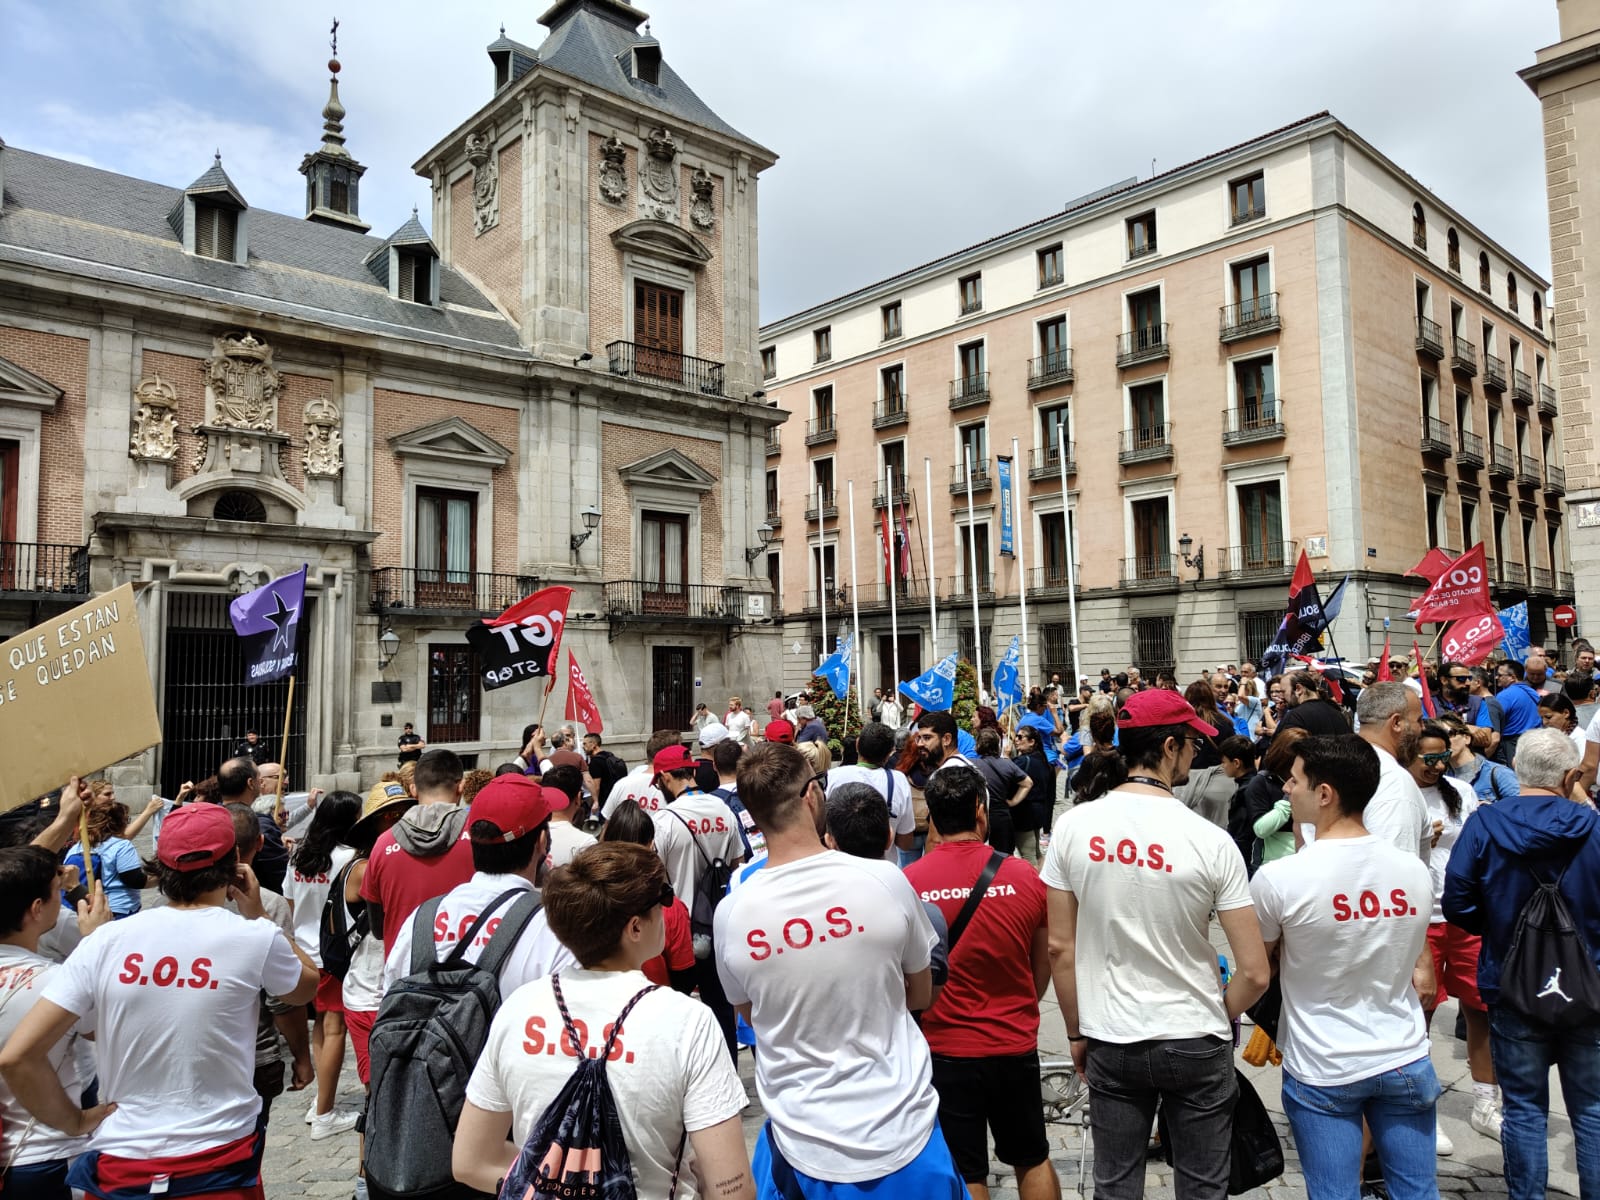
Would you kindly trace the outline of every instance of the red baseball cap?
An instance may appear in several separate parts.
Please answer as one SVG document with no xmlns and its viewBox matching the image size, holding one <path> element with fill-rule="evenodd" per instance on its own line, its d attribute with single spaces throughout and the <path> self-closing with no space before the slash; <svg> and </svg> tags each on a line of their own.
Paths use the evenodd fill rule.
<svg viewBox="0 0 1600 1200">
<path fill-rule="evenodd" d="M 796 736 L 794 725 L 786 719 L 778 719 L 768 723 L 764 730 L 765 741 L 778 743 L 793 744 Z"/>
<path fill-rule="evenodd" d="M 470 838 L 479 843 L 509 842 L 526 835 L 550 819 L 551 807 L 546 796 L 547 789 L 527 776 L 507 774 L 492 780 L 480 790 L 471 803 L 468 816 L 469 837 L 471 828 L 479 821 L 490 823 L 498 832 L 490 836 Z"/>
<path fill-rule="evenodd" d="M 656 754 L 652 762 L 652 770 L 657 775 L 687 768 L 693 768 L 698 765 L 685 746 L 681 744 L 675 744 L 664 748 Z"/>
<path fill-rule="evenodd" d="M 1154 689 L 1132 694 L 1116 715 L 1117 728 L 1125 729 L 1186 725 L 1210 737 L 1215 737 L 1218 732 L 1216 728 L 1200 719 L 1193 708 L 1179 693 L 1161 689 Z"/>
<path fill-rule="evenodd" d="M 164 866 L 184 872 L 206 869 L 219 863 L 235 849 L 236 843 L 232 816 L 223 805 L 209 803 L 195 803 L 182 806 L 168 816 L 162 825 L 157 857 Z"/>
</svg>

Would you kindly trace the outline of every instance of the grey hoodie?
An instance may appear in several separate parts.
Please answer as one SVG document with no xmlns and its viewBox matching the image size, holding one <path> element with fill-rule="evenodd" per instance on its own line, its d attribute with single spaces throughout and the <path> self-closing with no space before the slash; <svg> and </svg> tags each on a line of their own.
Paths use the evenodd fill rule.
<svg viewBox="0 0 1600 1200">
<path fill-rule="evenodd" d="M 432 803 L 413 805 L 393 828 L 394 840 L 407 852 L 419 858 L 432 858 L 446 853 L 461 837 L 468 815 L 468 807 L 458 804 Z"/>
</svg>

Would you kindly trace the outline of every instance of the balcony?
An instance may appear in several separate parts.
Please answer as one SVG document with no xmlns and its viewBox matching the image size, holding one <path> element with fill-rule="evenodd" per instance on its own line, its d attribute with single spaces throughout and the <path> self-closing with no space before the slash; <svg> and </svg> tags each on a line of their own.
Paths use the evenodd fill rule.
<svg viewBox="0 0 1600 1200">
<path fill-rule="evenodd" d="M 1504 393 L 1507 385 L 1507 373 L 1504 361 L 1495 355 L 1486 353 L 1484 357 L 1484 389 L 1486 393 L 1495 392 Z"/>
<path fill-rule="evenodd" d="M 1523 564 L 1497 560 L 1493 563 L 1496 582 L 1501 586 L 1512 589 L 1524 589 L 1527 584 L 1527 574 Z"/>
<path fill-rule="evenodd" d="M 881 477 L 877 479 L 872 503 L 874 510 L 881 510 L 890 505 L 902 506 L 910 503 L 910 495 L 907 477 L 902 473 L 896 473 L 891 482 L 893 490 L 886 494 L 885 489 L 885 481 Z"/>
<path fill-rule="evenodd" d="M 1548 594 L 1553 594 L 1555 590 L 1555 573 L 1546 568 L 1533 567 L 1530 572 L 1531 578 L 1531 589 L 1536 592 Z"/>
<path fill-rule="evenodd" d="M 0 542 L 0 595 L 36 597 L 42 595 L 85 596 L 90 595 L 88 547 L 83 545 L 18 542 Z"/>
<path fill-rule="evenodd" d="M 622 580 L 603 583 L 605 614 L 611 622 L 632 621 L 674 621 L 728 625 L 741 624 L 744 612 L 744 592 L 741 588 L 718 585 L 698 585 L 640 580 Z"/>
<path fill-rule="evenodd" d="M 772 528 L 775 532 L 781 529 L 782 521 L 782 516 L 781 509 L 777 506 L 769 503 L 765 517 L 765 523 Z"/>
<path fill-rule="evenodd" d="M 1455 460 L 1459 468 L 1480 469 L 1485 465 L 1485 445 L 1483 439 L 1465 430 L 1460 430 L 1458 434 Z"/>
<path fill-rule="evenodd" d="M 965 375 L 951 381 L 949 403 L 949 409 L 956 410 L 988 403 L 990 396 L 988 371 L 983 371 Z"/>
<path fill-rule="evenodd" d="M 1444 353 L 1444 344 L 1442 331 L 1439 325 L 1430 319 L 1419 315 L 1416 319 L 1416 329 L 1415 348 L 1417 352 L 1425 354 L 1437 360 L 1442 360 Z"/>
<path fill-rule="evenodd" d="M 1537 407 L 1539 414 L 1554 417 L 1558 415 L 1557 394 L 1555 389 L 1550 385 L 1542 383 L 1539 386 L 1539 394 Z"/>
<path fill-rule="evenodd" d="M 1569 597 L 1573 595 L 1574 588 L 1573 577 L 1570 572 L 1556 571 L 1555 591 L 1558 596 Z"/>
<path fill-rule="evenodd" d="M 1420 442 L 1420 451 L 1425 455 L 1448 457 L 1452 451 L 1452 441 L 1449 426 L 1436 418 L 1423 418 Z"/>
<path fill-rule="evenodd" d="M 780 441 L 780 427 L 773 427 L 766 433 L 765 453 L 768 458 L 781 454 Z"/>
<path fill-rule="evenodd" d="M 1541 486 L 1542 478 L 1539 460 L 1535 457 L 1524 454 L 1519 457 L 1519 464 L 1516 478 L 1520 487 L 1536 488 Z"/>
<path fill-rule="evenodd" d="M 415 613 L 420 615 L 457 614 L 496 615 L 538 589 L 540 582 L 536 576 L 447 571 L 436 568 L 411 568 L 387 567 L 375 569 L 370 573 L 369 604 L 371 610 L 389 615 Z"/>
<path fill-rule="evenodd" d="M 1476 345 L 1470 340 L 1454 335 L 1451 340 L 1450 367 L 1455 371 L 1470 376 L 1475 376 L 1478 371 Z"/>
<path fill-rule="evenodd" d="M 1029 477 L 1030 481 L 1059 480 L 1061 476 L 1061 461 L 1060 446 L 1037 447 L 1031 451 Z M 1075 451 L 1075 443 L 1069 440 L 1066 444 L 1066 475 L 1071 476 L 1076 474 Z"/>
<path fill-rule="evenodd" d="M 1071 349 L 1061 349 L 1031 359 L 1029 365 L 1028 388 L 1032 390 L 1074 382 Z"/>
<path fill-rule="evenodd" d="M 1124 465 L 1145 462 L 1172 460 L 1173 449 L 1170 437 L 1171 423 L 1158 424 L 1122 430 L 1118 459 Z"/>
<path fill-rule="evenodd" d="M 836 441 L 837 433 L 834 416 L 829 415 L 812 419 L 807 422 L 805 442 L 808 447 L 818 446 L 832 443 Z"/>
<path fill-rule="evenodd" d="M 1509 479 L 1515 474 L 1514 457 L 1512 450 L 1498 442 L 1490 446 L 1489 475 L 1493 478 Z"/>
<path fill-rule="evenodd" d="M 1120 369 L 1145 362 L 1162 360 L 1170 357 L 1170 348 L 1168 339 L 1169 325 L 1164 321 L 1119 334 L 1116 364 Z"/>
<path fill-rule="evenodd" d="M 1514 401 L 1526 404 L 1532 403 L 1534 398 L 1533 381 L 1525 371 L 1514 371 L 1512 377 L 1512 395 Z"/>
<path fill-rule="evenodd" d="M 988 459 L 973 462 L 971 483 L 973 492 L 986 491 L 991 487 Z M 967 490 L 967 476 L 964 462 L 951 466 L 949 490 L 952 495 L 965 495 Z"/>
<path fill-rule="evenodd" d="M 899 578 L 895 580 L 894 602 L 897 609 L 919 608 L 927 606 L 929 602 L 928 586 L 925 580 L 913 578 Z M 875 585 L 863 585 L 856 597 L 856 603 L 863 609 L 888 608 L 890 604 L 890 589 L 887 583 L 880 579 Z"/>
<path fill-rule="evenodd" d="M 1224 344 L 1279 330 L 1281 325 L 1278 303 L 1278 293 L 1270 292 L 1239 303 L 1221 306 L 1219 339 Z"/>
<path fill-rule="evenodd" d="M 1297 541 L 1283 541 L 1220 548 L 1217 552 L 1217 570 L 1219 579 L 1237 581 L 1275 579 L 1289 574 L 1295 568 L 1298 545 Z"/>
<path fill-rule="evenodd" d="M 724 364 L 632 342 L 615 341 L 606 345 L 610 372 L 614 375 L 716 397 L 725 397 Z"/>
<path fill-rule="evenodd" d="M 1176 572 L 1176 557 L 1169 553 L 1122 559 L 1118 585 L 1124 590 L 1137 591 L 1175 589 L 1179 582 Z"/>
<path fill-rule="evenodd" d="M 814 492 L 808 499 L 808 506 L 804 513 L 804 519 L 808 524 L 820 520 L 832 520 L 837 518 L 836 494 L 825 491 L 820 509 L 816 503 L 816 498 Z"/>
<path fill-rule="evenodd" d="M 904 393 L 888 395 L 875 402 L 872 423 L 874 429 L 885 429 L 905 425 L 908 421 L 907 402 Z"/>
<path fill-rule="evenodd" d="M 1222 414 L 1223 428 L 1222 441 L 1225 448 L 1278 439 L 1285 436 L 1281 399 L 1269 397 L 1263 400 L 1237 408 L 1224 409 Z"/>
<path fill-rule="evenodd" d="M 1031 568 L 1029 572 L 1028 591 L 1030 596 L 1042 599 L 1065 597 L 1068 592 L 1068 568 L 1062 564 Z M 1071 573 L 1071 582 L 1074 587 L 1081 587 L 1081 571 L 1074 569 Z"/>
<path fill-rule="evenodd" d="M 963 601 L 971 603 L 974 589 L 970 585 L 970 578 L 964 574 L 949 578 L 943 599 L 952 603 Z M 976 577 L 977 586 L 976 590 L 978 599 L 983 602 L 992 601 L 995 597 L 994 581 L 992 571 L 980 571 Z"/>
<path fill-rule="evenodd" d="M 1546 464 L 1544 488 L 1547 494 L 1558 497 L 1565 495 L 1566 491 L 1564 468 Z"/>
<path fill-rule="evenodd" d="M 835 582 L 833 586 L 827 588 L 825 592 L 815 588 L 809 589 L 804 593 L 804 610 L 808 612 L 818 612 L 824 599 L 829 610 L 842 610 L 851 606 L 851 593 L 847 584 Z"/>
</svg>

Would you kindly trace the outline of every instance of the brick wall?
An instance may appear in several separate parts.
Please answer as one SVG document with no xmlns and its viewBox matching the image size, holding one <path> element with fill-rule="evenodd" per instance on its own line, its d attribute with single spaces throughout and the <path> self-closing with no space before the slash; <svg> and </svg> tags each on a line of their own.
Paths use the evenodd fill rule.
<svg viewBox="0 0 1600 1200">
<path fill-rule="evenodd" d="M 404 464 L 388 444 L 390 438 L 456 415 L 513 452 L 510 461 L 494 472 L 493 550 L 492 571 L 514 575 L 518 569 L 517 531 L 518 415 L 517 410 L 379 388 L 374 391 L 373 407 L 372 528 L 381 531 L 371 549 L 373 567 L 398 566 L 403 563 Z"/>
<path fill-rule="evenodd" d="M 520 137 L 499 151 L 499 222 L 479 237 L 474 232 L 473 182 L 470 173 L 452 183 L 450 201 L 451 224 L 449 241 L 453 261 L 487 289 L 492 299 L 515 320 L 521 320 L 522 276 L 522 146 Z"/>
<path fill-rule="evenodd" d="M 64 390 L 64 394 L 53 410 L 42 414 L 41 424 L 38 541 L 50 543 L 77 544 L 83 541 L 86 530 L 83 491 L 85 470 L 84 447 L 89 344 L 88 340 L 0 326 L 0 355 Z"/>
<path fill-rule="evenodd" d="M 590 179 L 585 183 L 589 190 L 589 349 L 597 353 L 610 342 L 625 338 L 627 297 L 623 295 L 621 255 L 612 242 L 611 235 L 636 217 L 635 202 L 637 185 L 638 154 L 632 147 L 628 148 L 624 169 L 628 183 L 628 195 L 621 206 L 607 203 L 600 196 L 598 185 L 599 166 L 604 160 L 599 146 L 607 139 L 599 133 L 591 133 L 588 158 Z"/>
<path fill-rule="evenodd" d="M 717 441 L 663 433 L 604 421 L 601 435 L 603 495 L 601 509 L 605 515 L 603 566 L 606 579 L 631 579 L 635 571 L 635 548 L 632 542 L 631 505 L 627 487 L 617 474 L 620 468 L 666 449 L 674 449 L 717 478 L 722 476 L 722 445 Z M 721 549 L 724 535 L 720 506 L 721 485 L 717 484 L 702 496 L 700 507 L 701 539 L 700 554 L 702 583 L 723 584 Z"/>
<path fill-rule="evenodd" d="M 713 256 L 702 272 L 696 290 L 697 316 L 697 357 L 719 361 L 723 359 L 724 335 L 723 308 L 723 259 L 722 246 L 724 215 L 722 208 L 725 180 L 721 175 L 713 175 L 712 210 L 716 218 L 712 230 L 701 230 L 687 217 L 684 223 L 686 230 L 706 245 Z M 693 202 L 692 179 L 694 170 L 684 165 L 680 170 L 681 209 L 687 215 Z"/>
</svg>

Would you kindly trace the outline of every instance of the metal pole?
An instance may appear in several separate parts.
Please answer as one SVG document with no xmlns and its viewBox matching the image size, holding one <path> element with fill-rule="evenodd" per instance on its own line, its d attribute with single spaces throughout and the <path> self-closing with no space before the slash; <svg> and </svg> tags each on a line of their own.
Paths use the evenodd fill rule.
<svg viewBox="0 0 1600 1200">
<path fill-rule="evenodd" d="M 1073 672 L 1072 686 L 1068 692 L 1068 696 L 1076 696 L 1079 684 L 1083 677 L 1080 659 L 1078 620 L 1076 602 L 1076 556 L 1072 517 L 1068 491 L 1068 450 L 1067 427 L 1063 422 L 1057 425 L 1058 457 L 1060 476 L 1064 539 L 1064 550 L 1067 561 L 1067 584 Z"/>
<path fill-rule="evenodd" d="M 819 606 L 821 626 L 822 653 L 825 658 L 830 652 L 827 647 L 827 601 L 828 583 L 823 528 L 824 520 L 823 487 L 819 484 L 817 489 L 818 505 L 818 562 L 819 584 Z"/>
<path fill-rule="evenodd" d="M 974 666 L 977 677 L 978 698 L 981 703 L 984 679 L 981 649 L 981 631 L 979 601 L 979 583 L 977 566 L 972 479 L 973 465 L 970 445 L 966 445 L 963 450 L 965 465 L 969 521 L 968 525 L 969 561 L 969 587 L 971 591 L 974 626 Z"/>
<path fill-rule="evenodd" d="M 856 683 L 858 698 L 863 697 L 859 671 L 861 634 L 859 620 L 856 535 L 854 516 L 853 479 L 847 482 L 847 503 L 849 511 L 852 623 L 852 648 L 850 658 L 851 678 Z M 848 728 L 849 700 L 849 689 L 847 685 L 846 706 L 846 728 Z"/>
<path fill-rule="evenodd" d="M 929 504 L 927 516 L 927 558 L 930 616 L 930 637 L 931 661 L 936 664 L 940 658 L 938 647 L 937 594 L 936 559 L 934 549 L 931 474 L 931 458 L 925 456 L 925 488 Z"/>
<path fill-rule="evenodd" d="M 1022 627 L 1023 685 L 1024 697 L 1031 682 L 1031 658 L 1026 596 L 1027 586 L 1027 572 L 1024 547 L 1026 535 L 1022 522 L 1021 488 L 1017 486 L 1015 474 L 1019 460 L 1019 446 L 1017 438 L 1012 438 L 1014 538 L 1019 579 L 1020 618 Z"/>
<path fill-rule="evenodd" d="M 896 562 L 898 556 L 892 546 L 887 548 L 890 555 L 890 593 L 889 600 L 891 616 L 891 624 L 894 700 L 898 706 L 899 685 L 901 681 L 898 641 L 897 604 L 897 588 L 898 582 Z M 893 467 L 885 466 L 886 502 L 892 506 L 893 502 Z"/>
</svg>

